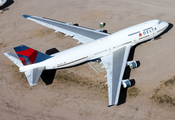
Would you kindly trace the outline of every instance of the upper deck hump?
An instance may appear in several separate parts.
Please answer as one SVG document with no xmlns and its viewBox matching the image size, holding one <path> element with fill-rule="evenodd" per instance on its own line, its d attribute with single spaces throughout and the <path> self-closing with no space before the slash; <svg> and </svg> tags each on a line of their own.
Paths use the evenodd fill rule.
<svg viewBox="0 0 175 120">
<path fill-rule="evenodd" d="M 151 20 L 138 24 L 132 26 L 121 30 L 115 33 L 112 34 L 120 34 L 124 35 L 124 34 L 128 35 L 134 33 L 132 34 L 139 32 L 144 29 L 154 26 L 155 24 L 159 22 L 159 20 L 155 19 L 156 20 Z"/>
</svg>

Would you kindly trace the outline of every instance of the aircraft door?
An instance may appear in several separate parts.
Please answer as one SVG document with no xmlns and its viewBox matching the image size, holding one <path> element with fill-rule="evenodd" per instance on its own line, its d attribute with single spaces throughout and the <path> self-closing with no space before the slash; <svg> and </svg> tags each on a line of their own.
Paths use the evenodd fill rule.
<svg viewBox="0 0 175 120">
<path fill-rule="evenodd" d="M 155 35 L 155 30 L 152 29 L 152 36 L 153 38 L 157 35 Z"/>
</svg>

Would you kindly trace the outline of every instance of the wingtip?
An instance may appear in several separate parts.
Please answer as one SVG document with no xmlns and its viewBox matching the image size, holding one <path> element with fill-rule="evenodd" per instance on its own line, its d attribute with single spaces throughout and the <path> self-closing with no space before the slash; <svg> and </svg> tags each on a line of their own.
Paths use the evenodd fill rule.
<svg viewBox="0 0 175 120">
<path fill-rule="evenodd" d="M 6 52 L 2 54 L 6 55 L 4 56 L 7 56 L 9 52 Z"/>
<path fill-rule="evenodd" d="M 25 15 L 24 13 L 23 17 L 25 18 L 32 17 L 29 15 Z"/>
<path fill-rule="evenodd" d="M 108 105 L 108 107 L 111 107 L 115 105 L 113 105 Z"/>
</svg>

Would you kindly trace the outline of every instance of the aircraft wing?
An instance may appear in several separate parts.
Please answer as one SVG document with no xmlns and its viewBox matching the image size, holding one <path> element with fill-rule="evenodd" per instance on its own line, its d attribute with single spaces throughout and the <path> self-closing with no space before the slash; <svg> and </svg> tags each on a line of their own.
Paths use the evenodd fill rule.
<svg viewBox="0 0 175 120">
<path fill-rule="evenodd" d="M 86 28 L 78 26 L 73 25 L 70 23 L 65 23 L 49 19 L 45 18 L 43 18 L 35 16 L 23 15 L 24 18 L 25 16 L 25 18 L 33 21 L 37 23 L 47 27 L 50 28 L 54 29 L 56 33 L 57 32 L 61 32 L 65 34 L 67 35 L 65 36 L 72 36 L 73 38 L 78 40 L 79 42 L 77 43 L 82 43 L 84 44 L 92 41 L 109 35 L 109 34 L 103 32 L 99 32 L 99 31 Z"/>
<path fill-rule="evenodd" d="M 128 54 L 129 56 L 131 46 L 128 46 L 124 47 L 116 51 L 105 56 L 101 58 L 103 65 L 106 70 L 107 74 L 108 93 L 109 102 L 109 106 L 112 106 L 118 104 L 119 97 L 121 85 L 122 80 L 126 65 L 127 60 L 128 58 Z"/>
</svg>

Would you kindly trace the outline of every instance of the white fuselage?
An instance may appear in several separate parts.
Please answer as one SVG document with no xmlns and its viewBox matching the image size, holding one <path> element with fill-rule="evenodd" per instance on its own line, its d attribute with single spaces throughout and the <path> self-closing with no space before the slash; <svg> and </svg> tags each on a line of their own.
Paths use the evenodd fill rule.
<svg viewBox="0 0 175 120">
<path fill-rule="evenodd" d="M 52 55 L 53 57 L 42 62 L 30 65 L 25 66 L 20 68 L 20 71 L 23 72 L 28 70 L 32 68 L 36 68 L 38 67 L 45 66 L 45 69 L 55 69 L 73 66 L 87 61 L 97 59 L 102 57 L 119 49 L 125 46 L 129 45 L 133 46 L 144 41 L 151 39 L 155 37 L 161 33 L 168 27 L 168 23 L 166 22 L 161 21 L 157 20 L 151 20 L 146 22 L 138 24 L 122 30 L 110 35 L 103 38 L 101 38 L 89 43 L 77 46 Z"/>
<path fill-rule="evenodd" d="M 0 7 L 4 5 L 7 1 L 8 0 L 0 0 Z"/>
</svg>

